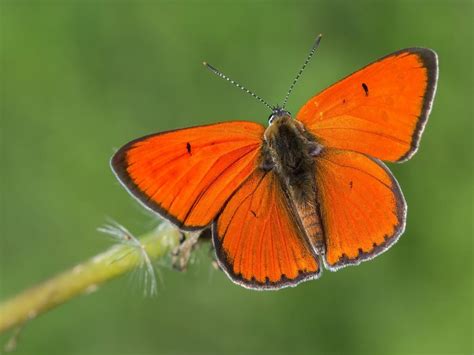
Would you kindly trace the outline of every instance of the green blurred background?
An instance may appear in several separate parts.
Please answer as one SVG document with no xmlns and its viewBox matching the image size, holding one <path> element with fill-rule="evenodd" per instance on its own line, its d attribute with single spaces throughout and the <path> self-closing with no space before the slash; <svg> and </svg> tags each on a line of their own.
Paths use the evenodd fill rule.
<svg viewBox="0 0 474 355">
<path fill-rule="evenodd" d="M 2 1 L 1 6 L 1 118 L 2 146 L 0 299 L 6 298 L 111 246 L 109 240 L 95 230 L 110 216 L 140 235 L 156 223 L 121 187 L 109 170 L 108 161 L 114 150 L 130 139 L 158 131 L 224 120 L 245 119 L 265 123 L 269 113 L 265 107 L 207 72 L 200 63 L 205 59 L 274 104 L 280 102 L 318 32 L 325 34 L 320 49 L 290 98 L 289 109 L 294 113 L 311 95 L 380 56 L 405 47 L 423 46 L 435 49 L 440 56 L 440 79 L 435 104 L 417 156 L 405 164 L 391 166 L 401 185 L 410 208 L 405 236 L 386 254 L 370 262 L 333 273 L 327 271 L 321 279 L 277 292 L 253 292 L 232 284 L 222 272 L 213 270 L 206 245 L 199 251 L 196 263 L 184 274 L 162 267 L 158 297 L 144 298 L 139 285 L 125 277 L 111 282 L 92 295 L 80 297 L 31 322 L 22 332 L 17 354 L 90 354 L 327 353 L 471 353 L 473 349 L 472 258 L 473 134 L 473 1 L 239 1 Z M 3 345 L 9 337 L 2 335 L 0 341 Z"/>
</svg>

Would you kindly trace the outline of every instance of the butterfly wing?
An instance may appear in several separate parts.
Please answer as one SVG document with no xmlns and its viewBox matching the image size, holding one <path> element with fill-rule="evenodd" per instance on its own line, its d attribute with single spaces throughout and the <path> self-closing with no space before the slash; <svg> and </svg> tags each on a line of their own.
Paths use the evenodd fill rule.
<svg viewBox="0 0 474 355">
<path fill-rule="evenodd" d="M 382 58 L 338 82 L 312 98 L 301 108 L 297 115 L 297 119 L 304 123 L 306 127 L 324 146 L 364 153 L 382 160 L 400 162 L 408 160 L 416 151 L 434 99 L 438 74 L 437 55 L 433 50 L 421 48 L 409 48 L 394 53 Z"/>
<path fill-rule="evenodd" d="M 277 289 L 287 286 L 293 286 L 305 280 L 317 278 L 320 274 L 320 268 L 317 259 L 305 238 L 294 214 L 292 206 L 277 176 L 273 171 L 265 172 L 259 169 L 255 171 L 241 187 L 233 194 L 216 220 L 213 225 L 213 240 L 219 264 L 233 281 L 245 287 L 255 289 Z"/>
<path fill-rule="evenodd" d="M 370 259 L 385 251 L 395 242 L 404 231 L 406 218 L 406 204 L 397 181 L 383 163 L 359 153 L 332 149 L 326 149 L 316 159 L 316 187 L 318 192 L 320 209 L 326 238 L 325 266 L 332 271 L 350 264 L 359 264 L 362 260 Z"/>
<path fill-rule="evenodd" d="M 121 148 L 112 158 L 111 165 L 118 178 L 130 193 L 146 206 L 172 222 L 180 228 L 186 230 L 202 229 L 211 223 L 229 197 L 255 170 L 258 162 L 264 127 L 256 123 L 240 121 L 233 121 L 166 132 L 148 136 L 132 141 Z"/>
</svg>

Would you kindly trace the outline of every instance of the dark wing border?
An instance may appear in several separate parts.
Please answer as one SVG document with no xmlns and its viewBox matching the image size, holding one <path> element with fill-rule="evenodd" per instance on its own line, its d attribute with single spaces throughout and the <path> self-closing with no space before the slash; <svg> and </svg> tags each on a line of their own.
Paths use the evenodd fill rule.
<svg viewBox="0 0 474 355">
<path fill-rule="evenodd" d="M 425 48 L 414 47 L 398 51 L 391 55 L 396 55 L 403 52 L 416 53 L 427 70 L 427 85 L 423 100 L 422 109 L 417 121 L 416 126 L 411 138 L 411 149 L 407 152 L 396 161 L 398 163 L 402 163 L 408 160 L 417 152 L 422 134 L 424 130 L 430 114 L 436 92 L 439 73 L 438 57 L 435 51 Z"/>
</svg>

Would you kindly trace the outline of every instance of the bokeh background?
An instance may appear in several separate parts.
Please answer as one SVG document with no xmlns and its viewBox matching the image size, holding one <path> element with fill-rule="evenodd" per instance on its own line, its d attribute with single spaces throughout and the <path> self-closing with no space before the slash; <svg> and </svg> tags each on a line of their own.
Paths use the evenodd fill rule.
<svg viewBox="0 0 474 355">
<path fill-rule="evenodd" d="M 109 169 L 108 161 L 114 150 L 129 140 L 153 132 L 218 121 L 245 119 L 265 123 L 270 112 L 262 105 L 210 74 L 200 64 L 205 59 L 273 103 L 280 102 L 318 33 L 325 34 L 321 46 L 290 99 L 289 108 L 293 113 L 313 94 L 374 59 L 404 47 L 423 46 L 435 49 L 440 56 L 440 79 L 434 107 L 417 155 L 405 165 L 390 165 L 401 185 L 409 205 L 408 225 L 405 235 L 389 252 L 370 262 L 333 273 L 327 271 L 321 279 L 277 292 L 253 292 L 232 284 L 224 274 L 212 268 L 207 246 L 202 247 L 187 273 L 179 273 L 160 266 L 159 296 L 143 298 L 141 287 L 126 277 L 112 281 L 91 295 L 80 297 L 34 320 L 22 331 L 17 354 L 102 354 L 341 353 L 472 353 L 473 207 L 473 1 L 464 1 L 208 1 L 41 1 L 1 0 L 1 172 L 0 299 L 4 299 L 109 247 L 110 241 L 95 230 L 110 216 L 140 235 L 157 223 L 121 188 Z M 9 334 L 0 337 L 2 345 L 8 340 Z"/>
</svg>

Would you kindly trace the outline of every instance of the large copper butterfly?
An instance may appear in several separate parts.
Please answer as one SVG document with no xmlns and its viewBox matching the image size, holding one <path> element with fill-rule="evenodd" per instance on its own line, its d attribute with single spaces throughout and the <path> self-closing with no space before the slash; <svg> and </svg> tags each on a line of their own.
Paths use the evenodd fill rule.
<svg viewBox="0 0 474 355">
<path fill-rule="evenodd" d="M 251 93 L 271 109 L 268 128 L 254 122 L 232 121 L 153 134 L 129 142 L 114 155 L 111 162 L 113 170 L 125 188 L 145 206 L 185 231 L 195 231 L 210 228 L 218 262 L 231 280 L 245 287 L 255 289 L 277 289 L 320 277 L 323 266 L 332 271 L 373 258 L 391 247 L 404 231 L 407 206 L 396 179 L 381 161 L 403 162 L 411 158 L 416 151 L 434 99 L 438 74 L 437 55 L 433 50 L 422 48 L 408 48 L 389 54 L 336 83 L 310 99 L 293 118 L 285 108 L 288 96 L 294 86 L 294 81 L 282 107 L 272 107 L 256 95 Z M 205 64 L 216 74 L 249 92 L 214 68 Z M 319 36 L 297 78 L 301 73 L 319 44 Z"/>
</svg>

